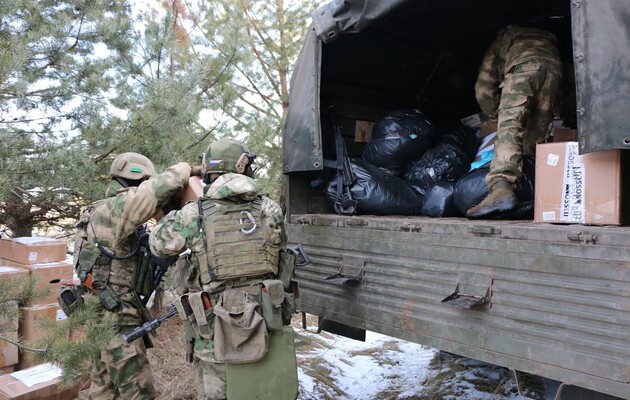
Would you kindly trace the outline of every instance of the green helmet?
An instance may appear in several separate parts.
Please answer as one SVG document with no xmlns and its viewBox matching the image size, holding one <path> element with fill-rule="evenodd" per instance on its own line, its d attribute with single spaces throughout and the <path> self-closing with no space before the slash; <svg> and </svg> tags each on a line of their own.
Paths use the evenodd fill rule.
<svg viewBox="0 0 630 400">
<path fill-rule="evenodd" d="M 215 173 L 221 174 L 228 173 L 239 173 L 251 176 L 253 172 L 251 166 L 256 156 L 251 152 L 245 144 L 233 139 L 224 138 L 211 143 L 207 150 L 202 156 L 202 167 L 204 175 Z"/>
<path fill-rule="evenodd" d="M 130 180 L 138 180 L 145 179 L 153 175 L 155 171 L 154 165 L 146 156 L 133 152 L 127 152 L 119 155 L 114 159 L 110 167 L 109 176 L 112 178 L 118 177 Z"/>
</svg>

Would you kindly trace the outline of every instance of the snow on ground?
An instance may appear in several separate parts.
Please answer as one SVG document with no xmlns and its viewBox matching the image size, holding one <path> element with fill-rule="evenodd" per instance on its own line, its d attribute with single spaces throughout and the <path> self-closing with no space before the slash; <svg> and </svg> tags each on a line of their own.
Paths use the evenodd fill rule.
<svg viewBox="0 0 630 400">
<path fill-rule="evenodd" d="M 526 398 L 519 395 L 513 373 L 505 368 L 445 353 L 413 343 L 367 331 L 365 343 L 326 332 L 317 333 L 317 318 L 309 315 L 306 330 L 301 329 L 301 319 L 295 318 L 293 325 L 297 333 L 309 337 L 311 341 L 310 345 L 298 348 L 298 372 L 300 384 L 299 400 L 321 399 L 326 400 L 391 400 L 396 399 L 417 400 L 421 399 L 434 400 L 452 399 L 457 400 L 500 400 L 532 398 L 537 399 L 553 399 L 554 387 L 545 387 L 539 378 L 528 376 L 519 376 Z"/>
</svg>

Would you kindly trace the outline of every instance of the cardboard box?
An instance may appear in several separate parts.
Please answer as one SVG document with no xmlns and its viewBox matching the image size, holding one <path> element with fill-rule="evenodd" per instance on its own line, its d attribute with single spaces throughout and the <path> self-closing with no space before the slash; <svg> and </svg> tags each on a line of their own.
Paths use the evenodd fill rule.
<svg viewBox="0 0 630 400">
<path fill-rule="evenodd" d="M 79 391 L 84 383 L 80 383 L 68 388 L 62 388 L 59 381 L 60 371 L 50 364 L 42 364 L 22 371 L 14 372 L 10 374 L 0 376 L 0 400 L 64 400 L 77 398 Z"/>
<path fill-rule="evenodd" d="M 552 134 L 553 136 L 553 142 L 561 142 L 578 141 L 578 136 L 577 129 L 574 129 L 562 127 L 553 128 Z"/>
<path fill-rule="evenodd" d="M 32 344 L 37 341 L 43 338 L 45 333 L 41 327 L 41 323 L 43 319 L 51 319 L 57 321 L 65 320 L 67 317 L 58 304 L 50 304 L 46 305 L 38 305 L 30 307 L 21 307 L 22 316 L 19 321 L 18 333 L 24 341 Z M 20 352 L 19 356 L 18 367 L 20 370 L 37 364 L 30 352 Z"/>
<path fill-rule="evenodd" d="M 480 128 L 479 138 L 482 139 L 492 134 L 497 132 L 498 127 L 497 125 L 497 121 L 488 120 L 481 123 L 479 128 Z"/>
<path fill-rule="evenodd" d="M 368 143 L 372 138 L 372 132 L 374 123 L 373 121 L 355 120 L 355 142 L 364 143 Z"/>
<path fill-rule="evenodd" d="M 482 123 L 483 122 L 487 120 L 487 119 L 486 115 L 482 112 L 481 112 L 465 117 L 460 120 L 462 124 L 467 126 L 471 128 L 479 128 Z"/>
<path fill-rule="evenodd" d="M 29 306 L 43 304 L 41 305 L 56 303 L 59 290 L 63 281 L 69 281 L 73 280 L 74 268 L 72 264 L 65 262 L 54 262 L 34 264 L 23 264 L 12 261 L 7 261 L 7 264 L 29 271 L 31 275 L 38 279 L 36 288 L 40 290 L 50 288 L 49 294 L 43 297 L 34 299 L 28 304 Z"/>
<path fill-rule="evenodd" d="M 181 196 L 181 208 L 190 201 L 197 201 L 203 194 L 204 183 L 201 178 L 196 176 L 191 176 L 189 180 L 188 186 Z"/>
<path fill-rule="evenodd" d="M 67 244 L 64 240 L 54 239 L 43 237 L 20 237 L 18 238 L 0 239 L 0 256 L 4 259 L 24 264 L 34 264 L 41 263 L 62 261 L 66 259 Z"/>
<path fill-rule="evenodd" d="M 15 367 L 13 364 L 12 366 L 8 366 L 6 367 L 0 368 L 0 375 L 9 374 L 15 371 Z"/>
<path fill-rule="evenodd" d="M 0 262 L 0 281 L 7 281 L 16 278 L 25 278 L 30 275 L 30 271 L 25 269 L 14 266 L 8 264 L 4 264 Z"/>
<path fill-rule="evenodd" d="M 18 348 L 16 345 L 5 340 L 0 340 L 0 368 L 6 368 L 18 363 Z M 0 330 L 3 336 L 15 342 L 18 340 L 18 320 L 12 321 L 8 320 L 3 317 L 0 317 Z M 18 306 L 15 301 L 7 303 L 9 307 L 13 308 L 17 311 Z"/>
<path fill-rule="evenodd" d="M 622 171 L 628 171 L 627 164 L 628 157 L 622 157 L 622 151 L 618 150 L 604 151 L 578 155 L 578 142 L 563 142 L 557 143 L 538 144 L 536 155 L 535 202 L 535 222 L 543 222 L 571 224 L 618 225 L 625 223 L 627 219 L 622 210 L 628 210 L 627 204 L 629 199 L 627 187 L 622 180 Z"/>
<path fill-rule="evenodd" d="M 17 346 L 4 340 L 0 340 L 0 368 L 6 368 L 18 363 L 18 350 Z M 0 281 L 8 281 L 15 278 L 24 278 L 29 276 L 29 271 L 16 267 L 0 265 Z M 0 329 L 3 335 L 12 340 L 18 341 L 18 321 L 7 321 L 0 317 Z M 16 302 L 11 302 L 10 307 L 18 307 Z"/>
</svg>

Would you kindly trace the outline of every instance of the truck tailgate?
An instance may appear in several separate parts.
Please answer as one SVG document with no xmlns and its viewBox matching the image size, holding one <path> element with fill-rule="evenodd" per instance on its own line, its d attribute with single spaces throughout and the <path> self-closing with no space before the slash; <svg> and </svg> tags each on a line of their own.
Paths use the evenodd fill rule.
<svg viewBox="0 0 630 400">
<path fill-rule="evenodd" d="M 597 390 L 630 400 L 630 227 L 535 224 L 529 221 L 474 221 L 456 218 L 438 219 L 418 217 L 342 216 L 327 214 L 292 214 L 288 226 L 290 240 L 303 245 L 311 260 L 310 264 L 298 268 L 296 274 L 301 293 L 300 310 L 339 322 L 422 344 L 449 352 Z M 453 294 L 456 301 L 441 302 Z"/>
</svg>

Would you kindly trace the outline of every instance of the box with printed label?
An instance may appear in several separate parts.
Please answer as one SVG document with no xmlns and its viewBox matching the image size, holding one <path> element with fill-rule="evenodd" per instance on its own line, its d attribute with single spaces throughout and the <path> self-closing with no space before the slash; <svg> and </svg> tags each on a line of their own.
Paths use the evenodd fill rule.
<svg viewBox="0 0 630 400">
<path fill-rule="evenodd" d="M 0 400 L 57 400 L 76 399 L 83 384 L 79 383 L 69 387 L 61 387 L 59 378 L 61 375 L 61 371 L 50 363 L 38 365 L 24 370 L 0 376 Z"/>
<path fill-rule="evenodd" d="M 608 150 L 580 155 L 577 142 L 538 144 L 536 152 L 535 204 L 535 222 L 544 222 L 570 224 L 617 225 L 626 223 L 627 217 L 623 210 L 628 210 L 628 202 L 630 198 L 622 171 L 627 170 L 628 157 L 622 150 Z"/>
<path fill-rule="evenodd" d="M 40 290 L 49 289 L 48 295 L 34 299 L 27 305 L 49 304 L 57 302 L 58 293 L 63 282 L 71 281 L 73 277 L 73 268 L 72 264 L 65 262 L 55 262 L 32 264 L 23 264 L 12 261 L 7 261 L 6 264 L 29 271 L 31 275 L 37 278 L 36 289 Z"/>
<path fill-rule="evenodd" d="M 0 255 L 3 259 L 25 264 L 32 264 L 50 262 L 63 261 L 66 257 L 67 244 L 64 240 L 54 239 L 43 237 L 17 237 L 19 238 L 0 239 Z"/>
<path fill-rule="evenodd" d="M 21 307 L 20 309 L 22 314 L 19 323 L 18 332 L 21 338 L 26 342 L 33 344 L 45 336 L 45 332 L 40 325 L 44 319 L 51 319 L 55 321 L 61 321 L 66 319 L 67 317 L 58 304 L 49 304 L 47 305 L 38 305 L 31 307 Z M 20 352 L 19 357 L 19 362 L 18 366 L 20 370 L 36 364 L 30 352 Z"/>
</svg>

